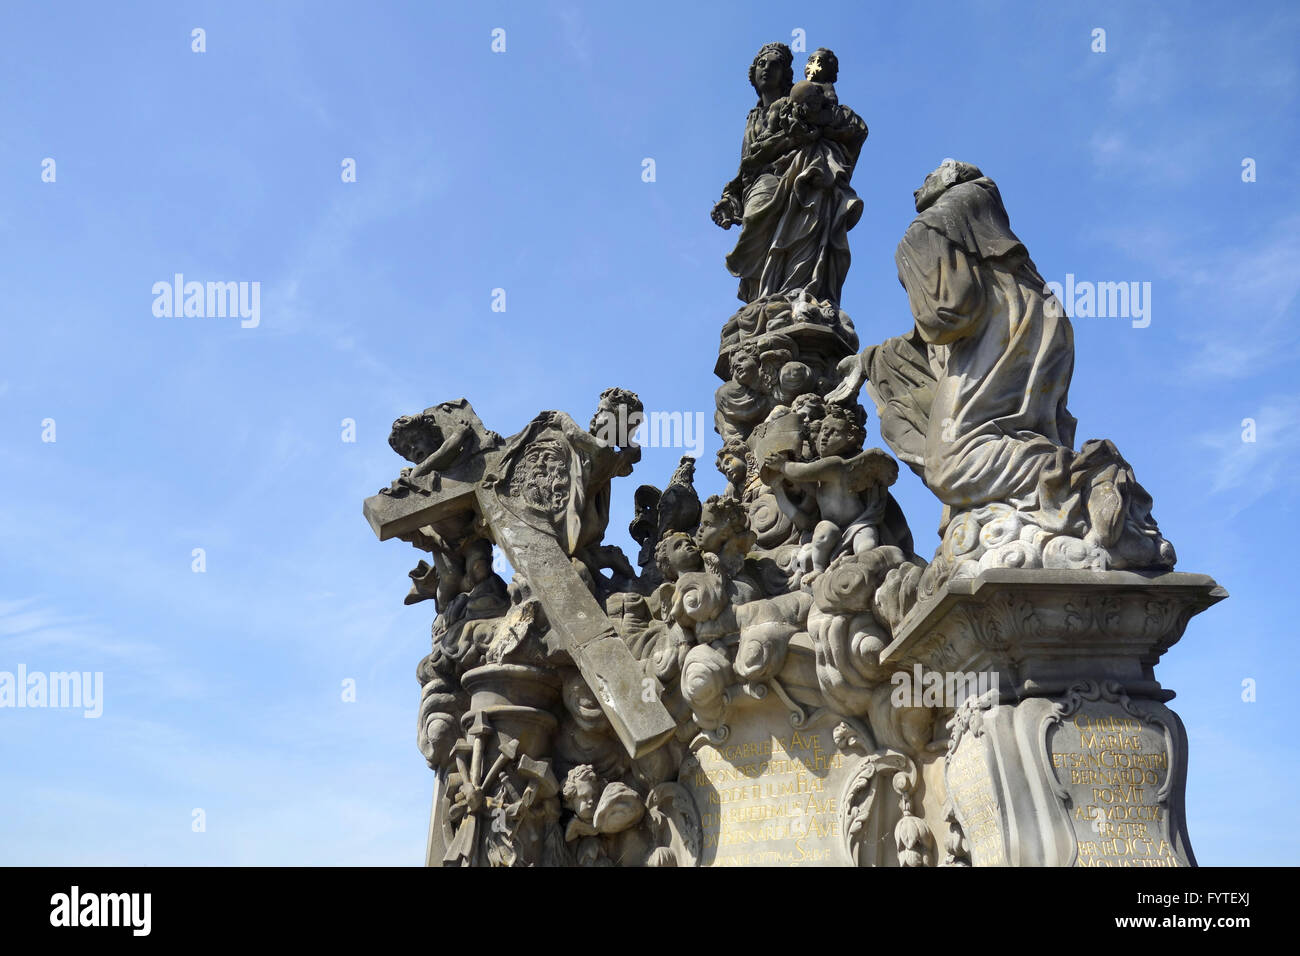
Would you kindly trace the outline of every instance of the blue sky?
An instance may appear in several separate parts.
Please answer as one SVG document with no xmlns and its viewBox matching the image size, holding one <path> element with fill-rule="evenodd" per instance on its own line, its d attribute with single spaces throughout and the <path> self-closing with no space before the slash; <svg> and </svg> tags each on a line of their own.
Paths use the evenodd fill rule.
<svg viewBox="0 0 1300 956">
<path fill-rule="evenodd" d="M 1156 501 L 1155 513 L 1184 570 L 1213 574 L 1233 597 L 1199 617 L 1158 669 L 1192 740 L 1188 808 L 1192 844 L 1202 864 L 1298 862 L 1300 838 L 1285 825 L 1298 774 L 1289 699 L 1297 671 L 1293 573 L 1300 438 L 1296 327 L 1300 263 L 1299 11 L 1289 4 L 968 4 L 957 9 L 877 2 L 833 4 L 13 4 L 0 13 L 0 196 L 2 339 L 0 350 L 0 670 L 104 672 L 104 716 L 66 710 L 0 710 L 0 864 L 421 864 L 433 777 L 415 748 L 416 664 L 428 648 L 432 605 L 402 606 L 414 550 L 373 539 L 359 508 L 402 464 L 385 444 L 395 416 L 465 395 L 490 427 L 510 434 L 541 409 L 561 408 L 586 422 L 603 387 L 629 386 L 653 409 L 711 413 L 718 329 L 738 304 L 722 259 L 736 238 L 710 223 L 708 209 L 734 171 L 751 93 L 745 71 L 758 46 L 798 30 L 840 55 L 839 97 L 871 126 L 853 184 L 865 203 L 842 300 L 865 344 L 905 331 L 910 320 L 892 252 L 913 214 L 910 191 L 946 156 L 974 162 L 998 182 L 1014 227 L 1047 279 L 1151 282 L 1151 322 L 1078 317 L 1071 407 L 1083 439 L 1113 438 Z M 151 287 L 179 272 L 193 280 L 260 282 L 260 320 L 155 317 Z M 634 486 L 666 481 L 680 451 L 649 448 L 635 475 L 617 484 L 610 540 L 624 544 Z M 939 506 L 906 469 L 897 492 L 923 552 L 933 549 Z M 696 481 L 702 494 L 721 490 L 711 433 Z M 340 181 L 343 158 L 356 159 L 357 182 Z M 191 52 L 193 28 L 206 30 L 206 53 Z M 506 312 L 491 311 L 492 289 L 506 289 Z M 506 29 L 506 52 L 489 49 L 495 27 Z M 193 548 L 205 549 L 206 573 L 191 571 Z M 1242 680 L 1257 681 L 1257 701 L 1242 702 Z M 1106 29 L 1106 53 L 1090 50 L 1096 27 Z M 1256 160 L 1257 182 L 1242 182 L 1244 158 Z M 55 182 L 41 181 L 43 158 L 55 159 Z M 655 159 L 656 181 L 642 181 L 642 159 Z"/>
</svg>

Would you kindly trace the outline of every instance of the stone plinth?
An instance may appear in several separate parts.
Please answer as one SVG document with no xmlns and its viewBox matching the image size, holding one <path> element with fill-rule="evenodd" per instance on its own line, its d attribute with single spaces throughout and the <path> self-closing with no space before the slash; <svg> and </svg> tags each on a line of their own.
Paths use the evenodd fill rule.
<svg viewBox="0 0 1300 956">
<path fill-rule="evenodd" d="M 1003 691 L 1022 696 L 1060 693 L 1079 680 L 1118 681 L 1129 696 L 1169 700 L 1174 694 L 1161 688 L 1152 669 L 1166 650 L 1180 639 L 1191 617 L 1226 597 L 1228 593 L 1207 575 L 1173 572 L 1151 576 L 1125 571 L 1098 571 L 993 569 L 974 577 L 950 581 L 941 592 L 916 607 L 897 629 L 895 639 L 881 655 L 881 664 L 908 671 L 916 664 L 940 672 L 994 672 Z"/>
<path fill-rule="evenodd" d="M 817 703 L 814 654 L 804 635 L 793 640 L 782 674 L 755 697 L 733 686 L 723 726 L 715 733 L 696 735 L 682 763 L 678 781 L 688 790 L 699 812 L 701 828 L 700 866 L 924 866 L 934 861 L 933 829 L 920 819 L 923 786 L 917 764 L 902 751 L 878 744 L 873 733 L 861 719 L 840 715 Z"/>
<path fill-rule="evenodd" d="M 1127 572 L 991 570 L 973 579 L 955 581 L 910 615 L 881 659 L 902 670 L 941 674 L 949 686 L 975 688 L 975 674 L 989 675 L 979 686 L 994 688 L 956 701 L 942 781 L 973 865 L 1122 866 L 1195 866 L 1185 824 L 1184 800 L 1188 747 L 1182 722 L 1164 703 L 1174 695 L 1157 683 L 1152 670 L 1162 654 L 1181 637 L 1190 617 L 1227 596 L 1225 591 L 1205 575 L 1171 573 L 1150 577 Z"/>
<path fill-rule="evenodd" d="M 849 773 L 847 764 L 853 757 L 840 752 L 832 738 L 835 721 L 816 720 L 811 727 L 792 727 L 789 711 L 773 693 L 763 699 L 738 702 L 730 713 L 726 739 L 714 742 L 700 734 L 684 762 L 679 780 L 691 793 L 700 811 L 703 835 L 700 865 L 715 866 L 851 865 L 844 845 L 838 811 L 840 792 Z"/>
</svg>

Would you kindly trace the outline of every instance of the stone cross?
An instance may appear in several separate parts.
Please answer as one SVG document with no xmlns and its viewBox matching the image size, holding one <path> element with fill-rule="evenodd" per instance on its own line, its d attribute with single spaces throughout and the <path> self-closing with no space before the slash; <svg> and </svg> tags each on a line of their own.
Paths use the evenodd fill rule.
<svg viewBox="0 0 1300 956">
<path fill-rule="evenodd" d="M 426 526 L 478 517 L 516 570 L 522 573 L 545 611 L 550 624 L 601 705 L 619 739 L 633 759 L 655 750 L 673 734 L 677 725 L 659 698 L 657 685 L 646 691 L 648 679 L 572 563 L 556 536 L 519 519 L 514 507 L 507 507 L 497 486 L 504 460 L 498 440 L 480 442 L 477 451 L 462 456 L 448 468 L 426 477 L 423 485 L 402 496 L 385 491 L 366 499 L 363 512 L 380 541 L 411 534 Z M 459 414 L 478 436 L 490 435 L 466 403 Z"/>
</svg>

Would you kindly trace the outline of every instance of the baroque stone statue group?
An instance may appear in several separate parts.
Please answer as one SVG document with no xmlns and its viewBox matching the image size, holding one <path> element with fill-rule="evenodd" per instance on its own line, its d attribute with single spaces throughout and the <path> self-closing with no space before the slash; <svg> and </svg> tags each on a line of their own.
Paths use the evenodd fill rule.
<svg viewBox="0 0 1300 956">
<path fill-rule="evenodd" d="M 510 438 L 488 429 L 463 398 L 396 420 L 389 445 L 410 464 L 363 509 L 374 532 L 427 553 L 411 572 L 407 603 L 434 601 L 431 651 L 419 663 L 418 748 L 436 777 L 426 862 L 444 866 L 995 865 L 1194 866 L 1184 815 L 1187 737 L 1153 668 L 1195 615 L 1227 595 L 1209 576 L 1180 572 L 1132 467 L 1110 440 L 1077 441 L 1067 402 L 1075 355 L 1070 321 L 1015 232 L 996 182 L 973 164 L 948 159 L 923 177 L 895 258 L 913 324 L 874 331 L 866 349 L 840 300 L 850 263 L 848 236 L 864 209 L 850 182 L 869 128 L 836 94 L 839 60 L 826 48 L 812 52 L 797 83 L 791 49 L 776 42 L 762 47 L 748 70 L 758 100 L 746 119 L 738 170 L 711 211 L 716 225 L 739 232 L 725 265 L 739 281 L 740 308 L 722 324 L 716 363 L 716 464 L 727 490 L 700 500 L 691 456 L 663 484 L 637 487 L 630 533 L 638 554 L 605 544 L 613 478 L 630 475 L 640 458 L 633 424 L 644 409 L 634 391 L 606 388 L 586 428 L 563 411 L 544 411 Z M 942 503 L 937 551 L 922 555 L 893 493 L 901 461 Z M 511 563 L 510 582 L 493 570 L 494 545 Z"/>
</svg>

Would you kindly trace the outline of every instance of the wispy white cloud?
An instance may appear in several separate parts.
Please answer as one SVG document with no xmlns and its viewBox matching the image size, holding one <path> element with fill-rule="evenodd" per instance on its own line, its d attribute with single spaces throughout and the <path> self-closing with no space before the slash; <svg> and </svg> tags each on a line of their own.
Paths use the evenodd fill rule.
<svg viewBox="0 0 1300 956">
<path fill-rule="evenodd" d="M 1175 86 L 1180 68 L 1166 27 L 1157 26 L 1148 28 L 1136 35 L 1142 37 L 1135 50 L 1118 47 L 1107 54 L 1116 60 L 1112 83 L 1112 100 L 1118 107 L 1131 108 L 1154 105 L 1163 101 Z M 1134 33 L 1128 33 L 1126 39 L 1134 37 Z"/>
<path fill-rule="evenodd" d="M 1102 176 L 1120 176 L 1143 183 L 1159 182 L 1162 187 L 1180 186 L 1203 179 L 1206 166 L 1210 161 L 1213 144 L 1212 131 L 1196 127 L 1182 127 L 1170 130 L 1113 125 L 1095 132 L 1088 144 L 1094 167 Z M 1171 155 L 1178 158 L 1171 162 Z"/>
<path fill-rule="evenodd" d="M 591 68 L 593 61 L 594 42 L 586 21 L 577 7 L 572 5 L 564 5 L 555 11 L 561 23 L 562 34 L 566 47 L 578 62 L 585 68 Z"/>
<path fill-rule="evenodd" d="M 1292 320 L 1300 286 L 1300 216 L 1290 216 L 1253 241 L 1229 247 L 1218 246 L 1213 237 L 1158 225 L 1109 229 L 1099 235 L 1137 262 L 1144 263 L 1163 280 L 1162 286 L 1173 291 L 1175 303 L 1161 307 L 1182 312 L 1178 318 L 1194 348 L 1178 374 L 1218 379 L 1235 379 L 1293 360 L 1300 352 L 1300 340 Z"/>
<path fill-rule="evenodd" d="M 1280 396 L 1269 400 L 1240 422 L 1226 422 L 1197 436 L 1196 443 L 1207 451 L 1212 476 L 1211 493 L 1226 497 L 1229 514 L 1236 514 L 1255 502 L 1294 487 L 1296 474 L 1300 467 L 1300 396 Z"/>
<path fill-rule="evenodd" d="M 201 694 L 203 683 L 192 669 L 179 659 L 174 650 L 155 643 L 122 639 L 103 623 L 84 615 L 67 615 L 36 598 L 0 599 L 0 665 L 6 668 L 20 662 L 30 667 L 63 670 L 102 670 L 113 675 L 115 684 L 126 689 L 148 687 L 152 696 L 162 699 L 188 698 L 197 699 Z"/>
</svg>

